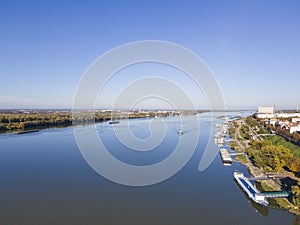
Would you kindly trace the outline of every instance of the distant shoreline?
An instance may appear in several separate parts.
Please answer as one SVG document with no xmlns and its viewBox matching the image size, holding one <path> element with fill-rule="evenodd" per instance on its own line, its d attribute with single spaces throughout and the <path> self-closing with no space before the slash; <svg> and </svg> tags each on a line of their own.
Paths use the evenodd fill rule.
<svg viewBox="0 0 300 225">
<path fill-rule="evenodd" d="M 176 116 L 185 115 L 194 115 L 199 113 L 208 112 L 206 111 L 194 111 L 190 110 L 184 111 L 160 111 L 162 110 L 154 111 L 89 111 L 85 110 L 73 112 L 71 111 L 60 111 L 44 110 L 36 111 L 38 110 L 26 111 L 27 110 L 6 111 L 4 112 L 0 110 L 0 133 L 8 133 L 15 132 L 16 134 L 20 134 L 29 132 L 32 130 L 38 130 L 52 128 L 59 128 L 68 127 L 76 125 L 84 125 L 96 123 L 100 123 L 110 121 L 126 119 L 151 118 L 160 117 Z"/>
</svg>

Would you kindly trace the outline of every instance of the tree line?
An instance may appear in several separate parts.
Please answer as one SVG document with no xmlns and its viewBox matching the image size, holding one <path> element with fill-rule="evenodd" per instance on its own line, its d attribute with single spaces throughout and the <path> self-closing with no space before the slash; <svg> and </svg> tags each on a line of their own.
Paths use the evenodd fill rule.
<svg viewBox="0 0 300 225">
<path fill-rule="evenodd" d="M 261 168 L 266 172 L 277 172 L 283 169 L 293 172 L 296 176 L 300 177 L 300 158 L 293 155 L 290 149 L 282 145 L 277 145 L 279 146 L 274 145 L 271 141 L 267 140 L 261 141 L 251 141 L 251 148 L 247 149 L 248 157 L 253 161 L 255 165 Z"/>
<path fill-rule="evenodd" d="M 98 112 L 90 111 L 79 111 L 74 113 L 70 112 L 50 112 L 28 113 L 29 114 L 21 113 L 0 113 L 0 132 L 14 131 L 18 130 L 35 129 L 39 129 L 53 127 L 63 127 L 75 125 L 80 124 L 84 124 L 97 123 L 106 121 L 111 120 L 126 119 L 143 118 L 149 117 L 151 118 L 157 116 L 162 117 L 175 115 L 173 111 L 165 112 L 154 112 L 156 111 L 142 112 L 135 111 L 133 112 L 126 112 L 102 111 Z M 177 111 L 175 114 L 176 115 L 180 114 Z"/>
</svg>

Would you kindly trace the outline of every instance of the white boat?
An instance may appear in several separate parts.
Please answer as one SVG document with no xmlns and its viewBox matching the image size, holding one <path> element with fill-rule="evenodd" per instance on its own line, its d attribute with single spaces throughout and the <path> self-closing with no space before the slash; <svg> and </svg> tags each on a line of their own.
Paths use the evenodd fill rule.
<svg viewBox="0 0 300 225">
<path fill-rule="evenodd" d="M 244 175 L 243 173 L 239 172 L 234 172 L 233 175 L 234 177 L 237 182 L 247 194 L 251 200 L 252 199 L 255 202 L 259 204 L 264 206 L 268 206 L 268 201 L 264 195 L 259 191 L 254 186 Z"/>
</svg>

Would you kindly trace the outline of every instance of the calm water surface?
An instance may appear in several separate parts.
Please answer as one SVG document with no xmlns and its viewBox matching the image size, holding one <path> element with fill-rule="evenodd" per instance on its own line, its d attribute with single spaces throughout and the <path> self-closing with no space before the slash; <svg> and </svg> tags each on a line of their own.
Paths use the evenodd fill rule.
<svg viewBox="0 0 300 225">
<path fill-rule="evenodd" d="M 249 201 L 233 180 L 232 174 L 235 169 L 247 173 L 246 168 L 236 162 L 230 167 L 224 167 L 218 155 L 210 166 L 203 172 L 198 172 L 198 166 L 208 140 L 210 131 L 215 132 L 215 123 L 220 122 L 217 118 L 212 122 L 208 114 L 202 114 L 198 115 L 201 122 L 201 129 L 199 141 L 195 152 L 191 160 L 176 175 L 161 183 L 145 187 L 132 187 L 124 186 L 111 182 L 100 176 L 85 162 L 76 144 L 72 128 L 51 129 L 25 135 L 4 134 L 0 135 L 0 224 L 29 225 L 64 224 L 211 224 L 266 224 L 279 225 L 300 224 L 299 219 L 288 212 L 276 209 L 261 209 Z M 112 126 L 106 123 L 96 125 L 99 136 L 108 148 L 113 156 L 125 162 L 135 165 L 149 165 L 164 159 L 170 154 L 178 142 L 179 118 L 165 118 L 167 133 L 165 139 L 155 150 L 147 152 L 137 152 L 126 148 L 117 140 L 113 132 Z M 145 138 L 151 134 L 148 128 L 149 120 L 145 119 L 130 120 L 130 127 L 133 133 L 140 138 Z M 190 123 L 191 128 L 188 132 L 193 132 L 193 126 L 196 116 L 183 117 L 183 122 Z M 119 133 L 125 131 L 126 123 L 122 121 L 115 127 Z M 91 126 L 86 126 L 81 128 L 83 133 Z"/>
</svg>

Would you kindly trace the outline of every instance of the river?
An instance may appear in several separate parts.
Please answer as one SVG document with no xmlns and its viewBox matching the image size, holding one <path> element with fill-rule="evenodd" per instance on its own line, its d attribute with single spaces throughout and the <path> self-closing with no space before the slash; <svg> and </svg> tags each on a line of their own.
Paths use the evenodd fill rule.
<svg viewBox="0 0 300 225">
<path fill-rule="evenodd" d="M 224 224 L 268 224 L 289 225 L 300 224 L 299 218 L 286 211 L 270 208 L 263 210 L 249 201 L 233 180 L 232 174 L 236 169 L 248 175 L 247 169 L 236 161 L 230 166 L 224 166 L 218 154 L 208 168 L 199 173 L 199 163 L 206 148 L 210 132 L 216 133 L 215 123 L 223 122 L 217 117 L 211 118 L 209 113 L 203 113 L 194 116 L 186 116 L 181 119 L 188 123 L 191 129 L 185 133 L 194 132 L 193 128 L 196 117 L 200 122 L 200 134 L 198 142 L 192 157 L 180 171 L 165 181 L 148 186 L 136 187 L 121 185 L 108 180 L 96 173 L 84 159 L 77 146 L 72 127 L 41 130 L 40 132 L 17 135 L 11 134 L 0 134 L 0 224 L 28 225 L 93 224 L 207 224 L 213 225 Z M 110 150 L 112 155 L 122 161 L 136 166 L 149 165 L 161 161 L 169 156 L 181 137 L 177 133 L 179 122 L 179 117 L 163 118 L 166 129 L 166 135 L 162 143 L 152 151 L 142 152 L 133 151 L 120 143 L 115 137 L 113 128 L 119 132 L 127 132 L 126 123 L 122 121 L 115 125 L 104 123 L 97 124 L 96 128 L 99 136 Z M 132 133 L 142 139 L 148 137 L 151 133 L 149 126 L 150 119 L 134 119 L 129 122 Z M 90 129 L 91 125 L 79 127 L 83 133 Z M 219 146 L 214 145 L 210 150 L 215 152 Z M 193 147 L 186 144 L 185 149 Z M 236 116 L 237 112 L 231 114 Z"/>
</svg>

